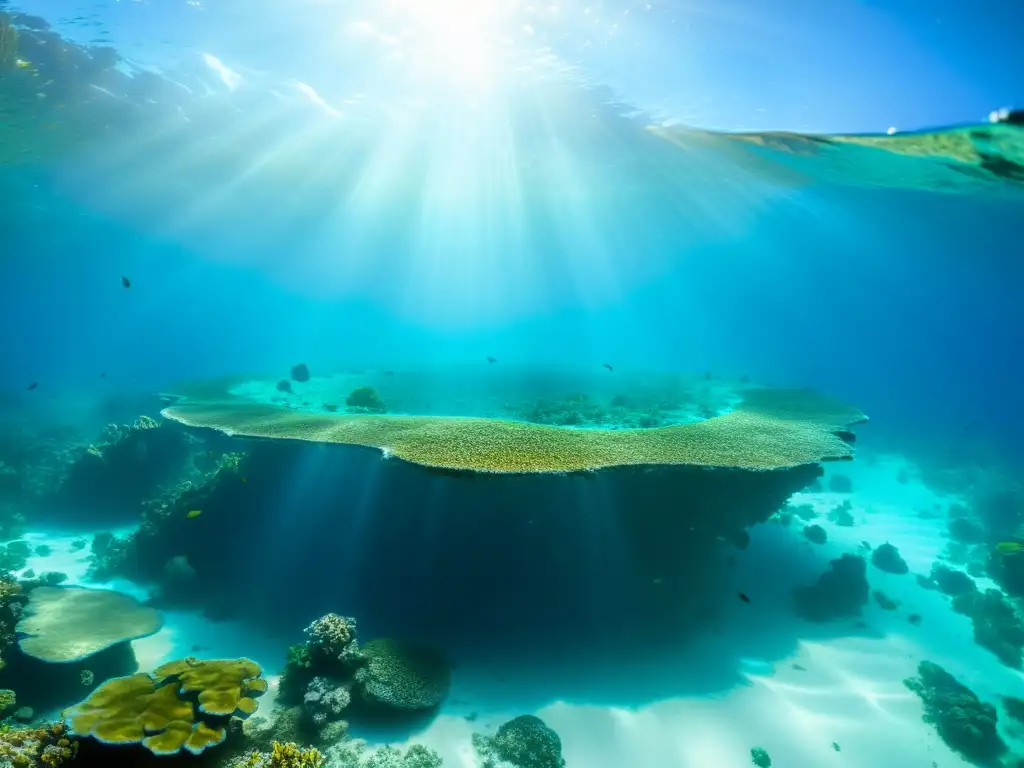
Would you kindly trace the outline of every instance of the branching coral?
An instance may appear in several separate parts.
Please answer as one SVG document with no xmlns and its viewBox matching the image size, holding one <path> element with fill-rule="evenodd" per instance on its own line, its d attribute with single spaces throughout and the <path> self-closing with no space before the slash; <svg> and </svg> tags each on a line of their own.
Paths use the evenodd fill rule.
<svg viewBox="0 0 1024 768">
<path fill-rule="evenodd" d="M 321 727 L 332 721 L 339 720 L 350 703 L 351 698 L 348 686 L 344 684 L 339 684 L 325 677 L 315 677 L 305 688 L 303 700 L 303 708 L 316 726 Z"/>
<path fill-rule="evenodd" d="M 309 637 L 309 650 L 315 661 L 316 657 L 335 661 L 346 667 L 357 664 L 361 657 L 356 637 L 356 619 L 329 613 L 313 622 L 304 630 Z"/>
<path fill-rule="evenodd" d="M 258 665 L 248 659 L 203 661 L 190 658 L 160 666 L 152 675 L 140 674 L 110 680 L 94 690 L 88 698 L 64 713 L 72 734 L 82 737 L 90 736 L 105 744 L 140 744 L 156 755 L 173 755 L 184 749 L 196 755 L 224 741 L 227 735 L 226 722 L 231 716 L 246 717 L 257 710 L 255 698 L 267 690 L 266 682 L 260 678 L 262 671 Z"/>
</svg>

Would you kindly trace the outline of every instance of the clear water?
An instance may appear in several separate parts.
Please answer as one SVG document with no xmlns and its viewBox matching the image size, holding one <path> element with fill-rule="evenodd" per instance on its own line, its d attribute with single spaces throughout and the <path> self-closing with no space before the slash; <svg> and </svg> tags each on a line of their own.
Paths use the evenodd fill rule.
<svg viewBox="0 0 1024 768">
<path fill-rule="evenodd" d="M 0 2 L 0 568 L 0 765 L 182 765 L 362 768 L 579 768 L 745 766 L 1016 766 L 1024 756 L 1024 533 L 1021 272 L 1024 213 L 1024 118 L 1002 105 L 1021 102 L 1020 8 L 999 2 L 982 17 L 953 4 L 670 3 L 361 2 Z"/>
</svg>

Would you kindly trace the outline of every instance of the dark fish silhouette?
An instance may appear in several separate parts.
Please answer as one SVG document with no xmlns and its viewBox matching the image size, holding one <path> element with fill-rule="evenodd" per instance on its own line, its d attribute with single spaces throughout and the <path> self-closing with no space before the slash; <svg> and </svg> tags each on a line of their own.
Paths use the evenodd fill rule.
<svg viewBox="0 0 1024 768">
<path fill-rule="evenodd" d="M 102 372 L 104 373 L 101 373 L 100 378 L 106 378 L 106 372 Z"/>
<path fill-rule="evenodd" d="M 290 382 L 286 379 L 282 379 L 277 383 L 276 388 L 278 391 L 285 392 L 290 394 L 293 393 L 292 387 Z"/>
<path fill-rule="evenodd" d="M 33 382 L 28 386 L 28 390 L 35 390 L 38 386 L 39 382 Z"/>
<path fill-rule="evenodd" d="M 310 373 L 306 364 L 301 363 L 291 367 L 291 378 L 298 382 L 307 382 L 310 378 Z"/>
<path fill-rule="evenodd" d="M 742 592 L 738 592 L 738 597 L 745 603 L 750 604 L 751 600 L 746 594 Z"/>
<path fill-rule="evenodd" d="M 493 357 L 489 356 L 486 359 L 489 364 L 497 363 L 497 359 Z"/>
<path fill-rule="evenodd" d="M 122 275 L 121 280 L 123 287 L 127 289 L 131 287 L 131 282 L 128 277 L 123 276 Z"/>
<path fill-rule="evenodd" d="M 394 371 L 390 370 L 386 370 L 384 373 L 385 376 L 392 376 L 394 375 Z"/>
<path fill-rule="evenodd" d="M 613 372 L 613 368 L 610 364 L 606 363 L 602 363 L 602 367 L 606 368 L 609 372 Z"/>
</svg>

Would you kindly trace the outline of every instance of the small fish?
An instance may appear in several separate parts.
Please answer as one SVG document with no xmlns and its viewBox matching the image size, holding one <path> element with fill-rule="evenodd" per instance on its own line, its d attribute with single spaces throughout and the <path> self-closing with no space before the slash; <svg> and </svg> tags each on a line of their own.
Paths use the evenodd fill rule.
<svg viewBox="0 0 1024 768">
<path fill-rule="evenodd" d="M 1024 545 L 1019 542 L 1011 541 L 997 543 L 995 546 L 996 552 L 1003 556 L 1011 556 L 1019 554 L 1024 550 Z"/>
<path fill-rule="evenodd" d="M 390 370 L 383 371 L 385 376 L 392 376 L 394 375 L 394 371 Z"/>
<path fill-rule="evenodd" d="M 613 372 L 614 370 L 611 364 L 604 363 L 603 362 L 602 367 L 606 368 L 609 372 Z"/>
<path fill-rule="evenodd" d="M 746 594 L 742 592 L 738 592 L 737 594 L 740 600 L 741 600 L 745 603 L 750 604 L 751 600 Z"/>
<path fill-rule="evenodd" d="M 186 514 L 187 519 L 193 519 L 199 516 L 203 512 L 200 510 L 191 510 Z"/>
<path fill-rule="evenodd" d="M 107 375 L 106 372 L 102 372 L 100 376 L 100 378 L 106 378 Z"/>
<path fill-rule="evenodd" d="M 123 286 L 123 287 L 127 289 L 131 287 L 131 281 L 126 276 L 122 276 L 121 278 L 121 282 Z"/>
<path fill-rule="evenodd" d="M 276 388 L 279 391 L 291 394 L 294 393 L 290 382 L 286 379 L 282 379 L 277 383 Z"/>
<path fill-rule="evenodd" d="M 791 665 L 793 670 L 800 671 L 807 671 L 806 668 L 799 664 L 795 663 Z"/>
<path fill-rule="evenodd" d="M 245 477 L 241 477 L 241 482 L 243 483 L 247 483 L 247 478 Z"/>
<path fill-rule="evenodd" d="M 489 356 L 486 359 L 489 364 L 497 363 L 497 359 L 493 357 Z"/>
<path fill-rule="evenodd" d="M 39 383 L 38 381 L 30 383 L 30 384 L 27 389 L 31 391 L 31 390 L 35 390 L 38 387 Z"/>
<path fill-rule="evenodd" d="M 833 741 L 832 744 L 834 751 L 839 752 L 840 752 L 840 746 L 837 741 Z"/>
</svg>

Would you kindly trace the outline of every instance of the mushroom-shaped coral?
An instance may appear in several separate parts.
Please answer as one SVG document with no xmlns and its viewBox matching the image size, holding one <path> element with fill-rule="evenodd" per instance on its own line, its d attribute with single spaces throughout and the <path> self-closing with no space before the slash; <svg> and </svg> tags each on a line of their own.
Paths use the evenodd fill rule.
<svg viewBox="0 0 1024 768">
<path fill-rule="evenodd" d="M 226 722 L 232 716 L 246 717 L 257 709 L 255 697 L 266 691 L 266 684 L 259 676 L 263 670 L 249 659 L 202 661 L 190 658 L 165 664 L 152 674 L 139 674 L 110 680 L 94 690 L 87 699 L 65 711 L 65 717 L 72 733 L 80 737 L 92 737 L 101 743 L 121 745 L 140 744 L 155 755 L 172 755 L 184 750 L 199 755 L 208 748 L 219 744 L 227 737 Z"/>
<path fill-rule="evenodd" d="M 80 587 L 38 587 L 29 593 L 29 601 L 22 618 L 15 628 L 22 636 L 18 642 L 21 651 L 27 655 L 46 662 L 65 663 L 79 661 L 117 644 L 151 635 L 159 631 L 162 625 L 161 615 L 154 609 L 143 605 L 130 596 L 115 591 L 91 589 Z"/>
<path fill-rule="evenodd" d="M 561 742 L 557 733 L 536 716 L 524 715 L 502 724 L 492 738 L 475 732 L 472 737 L 473 746 L 483 760 L 483 768 L 564 768 L 565 762 L 561 752 Z"/>
<path fill-rule="evenodd" d="M 362 651 L 366 664 L 356 672 L 356 685 L 363 701 L 372 706 L 411 711 L 432 709 L 440 704 L 447 695 L 450 687 L 450 666 L 441 654 L 429 648 L 405 643 L 394 639 L 376 639 L 364 645 Z"/>
</svg>

